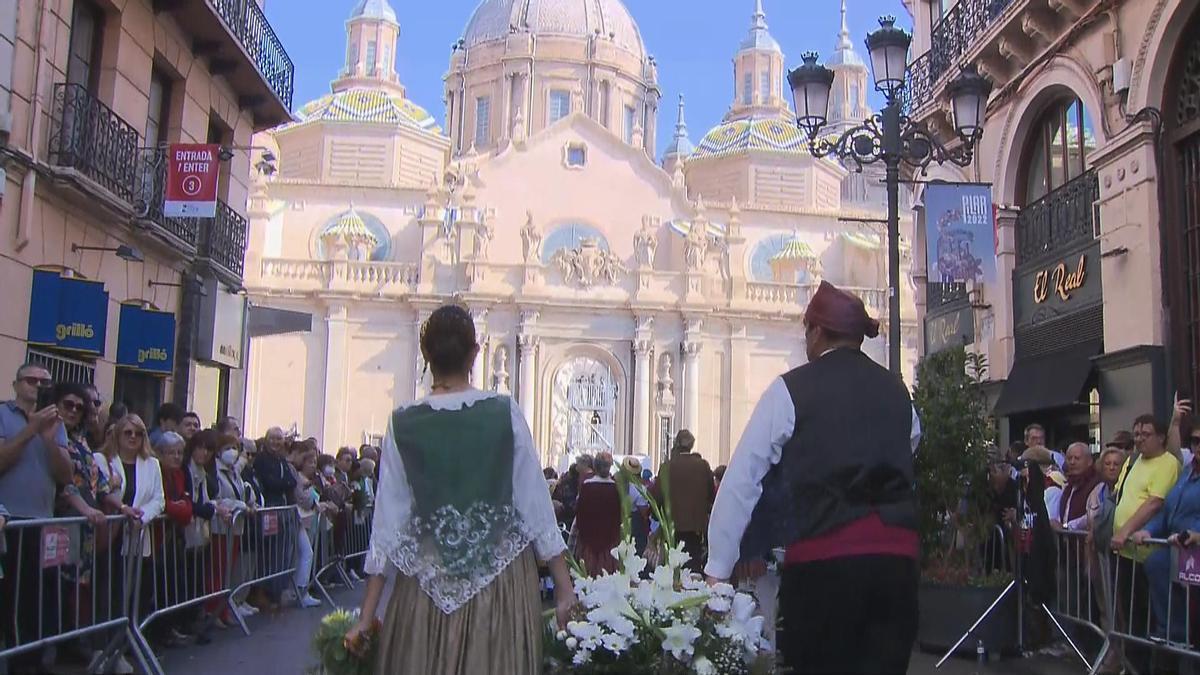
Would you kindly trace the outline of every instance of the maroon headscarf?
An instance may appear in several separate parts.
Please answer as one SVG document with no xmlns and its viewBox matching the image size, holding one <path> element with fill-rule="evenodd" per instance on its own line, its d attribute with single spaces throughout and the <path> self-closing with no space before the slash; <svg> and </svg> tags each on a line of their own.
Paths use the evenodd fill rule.
<svg viewBox="0 0 1200 675">
<path fill-rule="evenodd" d="M 863 302 L 859 297 L 838 288 L 823 280 L 807 307 L 805 317 L 809 324 L 847 335 L 874 338 L 878 336 L 880 325 L 878 321 L 870 317 Z"/>
</svg>

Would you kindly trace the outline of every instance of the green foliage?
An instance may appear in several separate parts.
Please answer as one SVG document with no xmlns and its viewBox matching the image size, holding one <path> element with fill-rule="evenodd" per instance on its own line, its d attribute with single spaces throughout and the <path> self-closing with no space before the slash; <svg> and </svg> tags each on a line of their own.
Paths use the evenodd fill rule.
<svg viewBox="0 0 1200 675">
<path fill-rule="evenodd" d="M 927 356 L 918 366 L 914 403 L 921 419 L 922 441 L 915 462 L 916 484 L 919 504 L 918 523 L 922 549 L 922 567 L 925 577 L 948 583 L 973 583 L 982 542 L 989 532 L 987 470 L 987 453 L 995 438 L 994 425 L 989 416 L 983 387 L 987 369 L 986 357 L 958 347 Z"/>
</svg>

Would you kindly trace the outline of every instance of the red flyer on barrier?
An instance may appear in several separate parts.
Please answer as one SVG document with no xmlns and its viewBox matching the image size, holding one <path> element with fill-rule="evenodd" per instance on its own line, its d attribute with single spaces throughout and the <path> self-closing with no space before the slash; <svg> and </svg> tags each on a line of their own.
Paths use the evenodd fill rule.
<svg viewBox="0 0 1200 675">
<path fill-rule="evenodd" d="M 272 536 L 278 534 L 278 516 L 275 514 L 267 513 L 262 515 L 262 531 L 264 536 Z"/>
<path fill-rule="evenodd" d="M 41 568 L 44 569 L 62 566 L 69 560 L 70 552 L 70 532 L 66 526 L 45 526 L 42 531 L 41 552 Z"/>
</svg>

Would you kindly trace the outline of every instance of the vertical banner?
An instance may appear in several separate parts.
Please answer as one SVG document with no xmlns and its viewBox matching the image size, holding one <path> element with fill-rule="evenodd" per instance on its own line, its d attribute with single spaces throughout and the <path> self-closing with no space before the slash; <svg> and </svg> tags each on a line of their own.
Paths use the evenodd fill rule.
<svg viewBox="0 0 1200 675">
<path fill-rule="evenodd" d="M 220 145 L 215 144 L 171 144 L 168 149 L 167 176 L 163 213 L 168 217 L 215 217 L 218 186 Z"/>
<path fill-rule="evenodd" d="M 978 184 L 934 183 L 928 185 L 925 192 L 927 259 L 929 282 L 946 284 L 973 281 L 977 283 L 991 283 L 996 281 L 995 216 L 990 186 Z"/>
</svg>

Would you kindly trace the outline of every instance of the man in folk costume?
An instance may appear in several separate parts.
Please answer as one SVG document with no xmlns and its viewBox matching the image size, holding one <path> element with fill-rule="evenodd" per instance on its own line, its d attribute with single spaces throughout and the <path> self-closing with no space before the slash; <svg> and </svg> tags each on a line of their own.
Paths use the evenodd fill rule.
<svg viewBox="0 0 1200 675">
<path fill-rule="evenodd" d="M 708 531 L 709 555 L 705 571 L 711 584 L 729 579 L 738 560 L 752 560 L 778 546 L 786 549 L 780 594 L 784 657 L 795 673 L 906 673 L 916 631 L 919 540 L 916 529 L 913 458 L 920 435 L 919 421 L 904 383 L 860 351 L 865 337 L 878 337 L 879 323 L 868 315 L 861 299 L 823 281 L 807 308 L 804 324 L 808 363 L 775 379 L 759 401 L 728 467 L 716 500 Z"/>
</svg>

